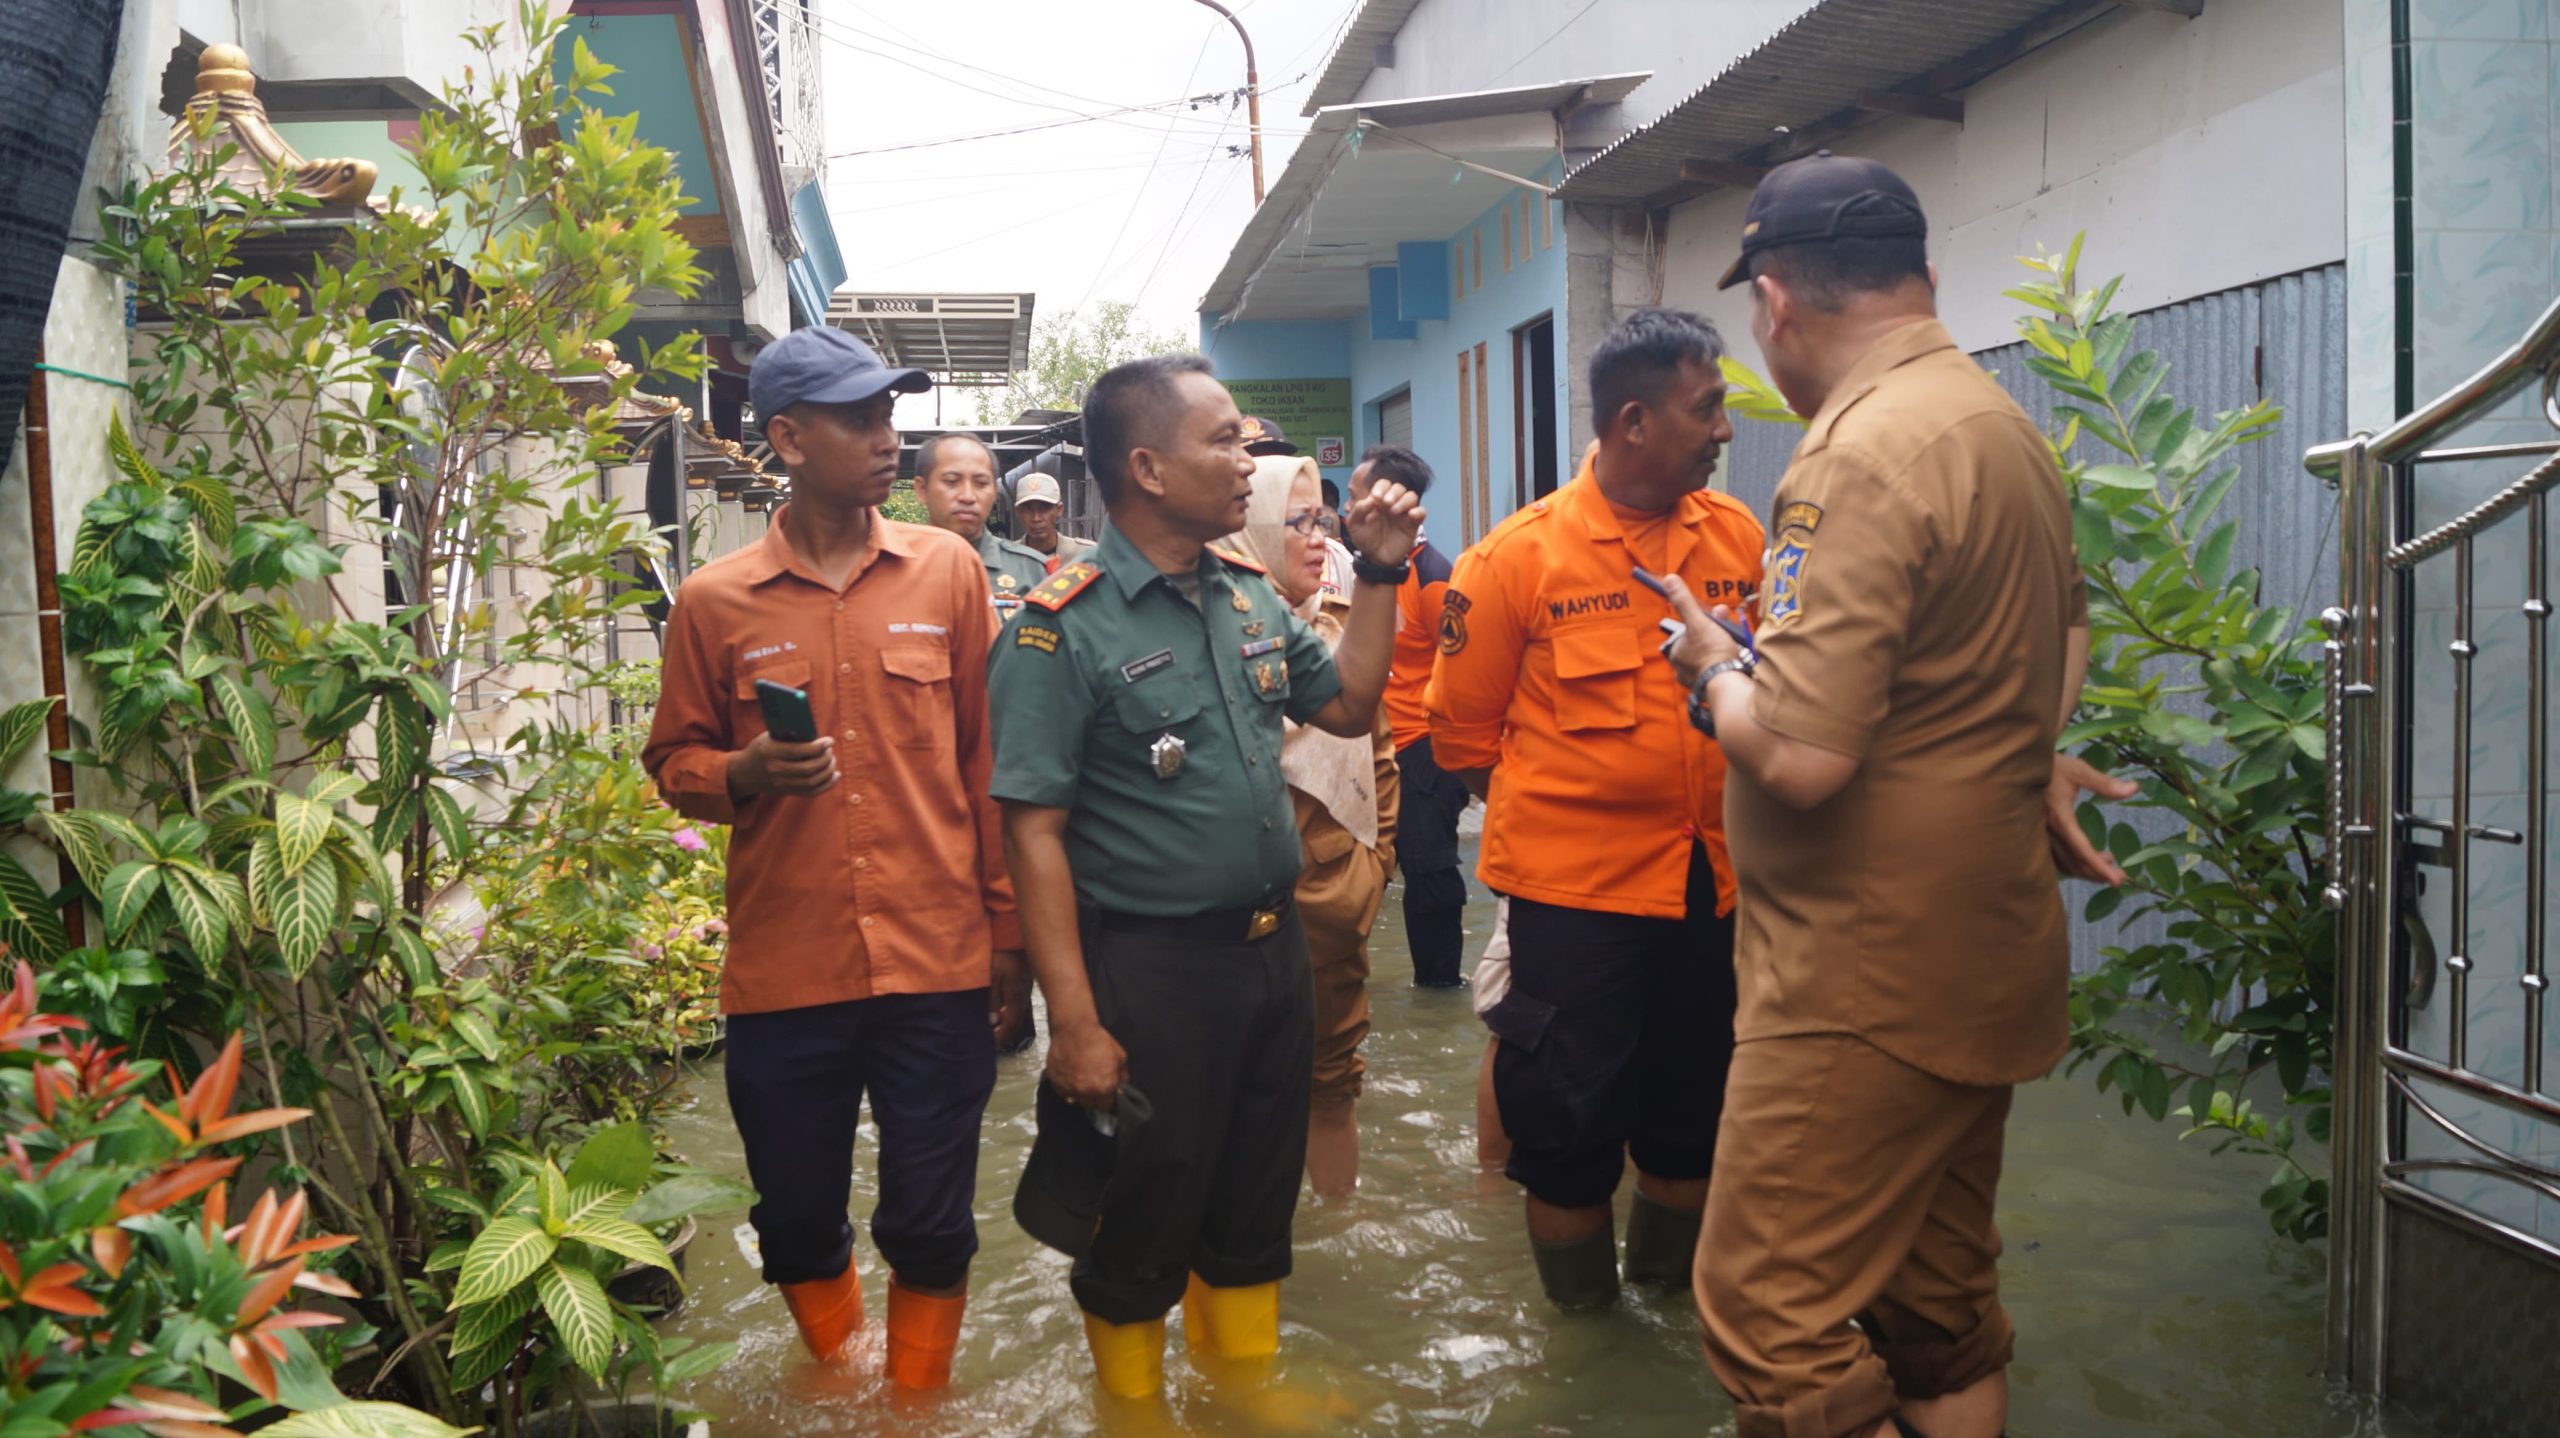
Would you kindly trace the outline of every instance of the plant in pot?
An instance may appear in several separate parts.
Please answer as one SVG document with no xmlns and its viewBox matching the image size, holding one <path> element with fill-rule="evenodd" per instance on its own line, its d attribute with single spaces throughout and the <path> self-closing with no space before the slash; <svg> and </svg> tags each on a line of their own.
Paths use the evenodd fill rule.
<svg viewBox="0 0 2560 1438">
<path fill-rule="evenodd" d="M 676 1275 L 676 1261 L 653 1228 L 692 1227 L 684 1196 L 654 1183 L 656 1158 L 645 1130 L 626 1123 L 597 1131 L 564 1169 L 547 1155 L 524 1165 L 475 1237 L 445 1245 L 429 1261 L 430 1270 L 457 1272 L 451 1357 L 457 1383 L 494 1385 L 501 1433 L 657 1433 L 677 1411 L 660 1402 L 633 1403 L 630 1385 L 645 1376 L 655 1394 L 718 1368 L 735 1351 L 732 1344 L 661 1343 L 650 1324 L 652 1308 L 616 1296 L 616 1276 L 634 1271 Z M 705 1206 L 734 1204 L 737 1193 L 695 1186 L 686 1192 Z M 600 1404 L 576 1382 L 580 1374 L 613 1397 Z"/>
<path fill-rule="evenodd" d="M 281 1438 L 459 1438 L 466 1431 L 399 1404 L 352 1402 L 329 1381 L 330 1358 L 370 1332 L 341 1313 L 286 1305 L 306 1293 L 351 1300 L 359 1292 L 329 1267 L 352 1237 L 303 1234 L 307 1197 L 297 1188 L 266 1189 L 233 1221 L 244 1140 L 287 1131 L 309 1115 L 292 1107 L 233 1112 L 245 1056 L 237 1034 L 183 1087 L 163 1067 L 86 1033 L 85 1020 L 43 1010 L 35 970 L 21 961 L 0 1001 L 0 1306 L 0 1433 L 27 1438 L 133 1426 L 163 1438 L 221 1438 L 235 1421 L 288 1415 L 262 1429 Z"/>
</svg>

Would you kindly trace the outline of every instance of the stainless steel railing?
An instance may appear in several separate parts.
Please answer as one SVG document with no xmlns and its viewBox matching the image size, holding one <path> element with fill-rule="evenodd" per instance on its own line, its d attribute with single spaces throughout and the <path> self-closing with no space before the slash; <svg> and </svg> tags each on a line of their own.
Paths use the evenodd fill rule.
<svg viewBox="0 0 2560 1438">
<path fill-rule="evenodd" d="M 2424 1175 L 2461 1172 L 2560 1199 L 2560 1172 L 2472 1133 L 2445 1102 L 2451 1096 L 2544 1123 L 2560 1123 L 2560 1105 L 2544 1092 L 2550 622 L 2549 493 L 2560 481 L 2560 439 L 2449 449 L 2442 442 L 2537 382 L 2546 418 L 2560 429 L 2560 302 L 2553 303 L 2515 344 L 2475 374 L 2382 432 L 2313 448 L 2305 465 L 2340 488 L 2339 603 L 2322 614 L 2330 673 L 2325 902 L 2338 913 L 2329 1343 L 2331 1371 L 2365 1394 L 2380 1391 L 2386 1321 L 2385 1207 L 2401 1204 L 2521 1249 L 2560 1258 L 2560 1245 L 2427 1187 Z M 2478 539 L 2520 515 L 2529 528 L 2521 612 L 2527 622 L 2524 832 L 2476 824 L 2472 766 Z M 2473 1068 L 2470 1029 L 2472 994 L 2472 843 L 2522 844 L 2525 869 L 2521 1072 L 2517 1082 Z M 2453 554 L 2450 712 L 2453 775 L 2443 817 L 2418 813 L 2410 794 L 2410 619 L 2418 565 Z M 2391 976 L 2412 894 L 2406 888 L 2417 833 L 2441 834 L 2449 892 L 2447 987 L 2441 1059 L 2406 1046 L 2408 1010 L 2427 999 L 2395 991 Z M 2540 458 L 2533 469 L 2452 520 L 2408 536 L 2418 470 L 2428 463 Z M 2475 1156 L 2451 1158 L 2408 1153 L 2411 1125 L 2446 1136 Z"/>
</svg>

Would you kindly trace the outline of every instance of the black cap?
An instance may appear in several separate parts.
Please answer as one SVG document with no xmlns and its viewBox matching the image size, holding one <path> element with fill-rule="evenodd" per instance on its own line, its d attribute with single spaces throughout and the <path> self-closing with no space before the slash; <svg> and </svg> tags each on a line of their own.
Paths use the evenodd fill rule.
<svg viewBox="0 0 2560 1438">
<path fill-rule="evenodd" d="M 867 400 L 885 390 L 920 392 L 933 386 L 923 369 L 888 367 L 872 349 L 851 334 L 831 326 L 819 325 L 792 331 L 764 348 L 753 361 L 749 377 L 750 400 L 759 418 L 769 417 L 796 403 L 849 404 Z"/>
<path fill-rule="evenodd" d="M 1249 456 L 1294 456 L 1300 453 L 1298 447 L 1287 439 L 1279 425 L 1261 417 L 1247 417 L 1243 422 L 1242 436 L 1245 450 Z"/>
<path fill-rule="evenodd" d="M 1741 254 L 1719 281 L 1719 289 L 1734 287 L 1749 278 L 1749 260 L 1755 253 L 1779 246 L 1844 238 L 1927 238 L 1927 225 L 1920 203 L 1909 185 L 1884 164 L 1864 158 L 1837 156 L 1826 150 L 1777 166 L 1758 182 L 1746 211 Z"/>
</svg>

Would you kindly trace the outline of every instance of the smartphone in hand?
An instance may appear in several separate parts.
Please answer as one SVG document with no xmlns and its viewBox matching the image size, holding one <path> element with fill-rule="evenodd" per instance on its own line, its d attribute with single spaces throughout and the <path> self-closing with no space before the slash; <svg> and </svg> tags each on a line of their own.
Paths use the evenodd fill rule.
<svg viewBox="0 0 2560 1438">
<path fill-rule="evenodd" d="M 818 736 L 808 698 L 804 691 L 760 678 L 755 685 L 759 706 L 767 729 L 777 741 L 792 743 L 813 743 Z"/>
<path fill-rule="evenodd" d="M 1667 600 L 1673 597 L 1673 583 L 1639 566 L 1632 570 L 1633 578 L 1640 584 Z M 1710 618 L 1732 638 L 1736 644 L 1748 651 L 1754 647 L 1750 632 L 1741 625 L 1711 613 Z M 1666 630 L 1673 621 L 1664 621 Z"/>
</svg>

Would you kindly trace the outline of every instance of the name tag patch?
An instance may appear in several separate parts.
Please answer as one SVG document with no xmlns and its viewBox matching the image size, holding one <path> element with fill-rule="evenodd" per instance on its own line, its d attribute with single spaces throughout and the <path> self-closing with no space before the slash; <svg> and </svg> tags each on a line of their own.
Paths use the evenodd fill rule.
<svg viewBox="0 0 2560 1438">
<path fill-rule="evenodd" d="M 1125 683 L 1133 683 L 1174 663 L 1174 653 L 1169 649 L 1159 651 L 1119 667 Z"/>
</svg>

